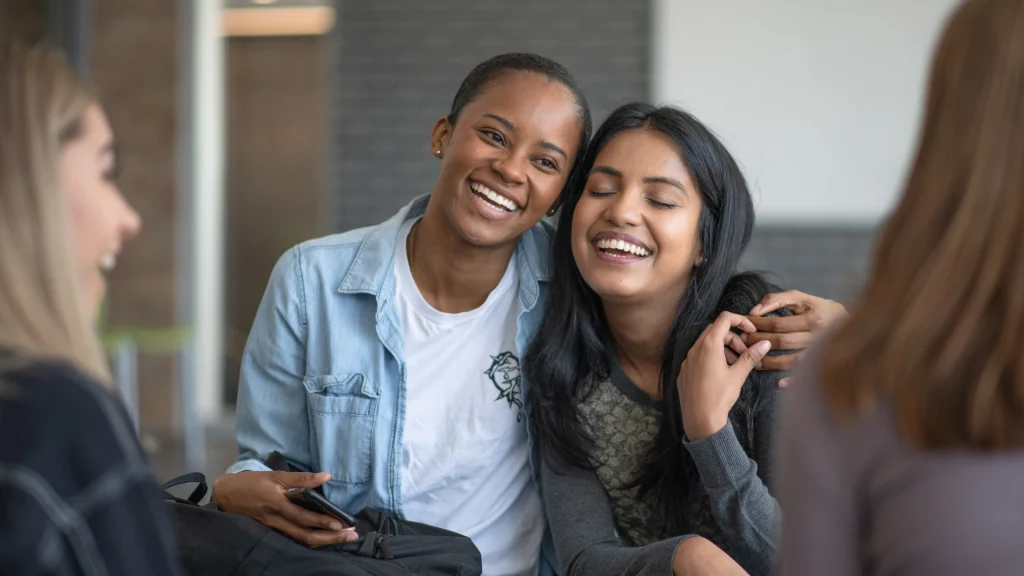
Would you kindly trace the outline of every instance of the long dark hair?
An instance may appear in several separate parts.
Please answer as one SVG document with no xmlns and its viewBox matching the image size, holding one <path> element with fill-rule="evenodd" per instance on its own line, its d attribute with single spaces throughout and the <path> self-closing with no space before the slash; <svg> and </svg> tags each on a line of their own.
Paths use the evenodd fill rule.
<svg viewBox="0 0 1024 576">
<path fill-rule="evenodd" d="M 680 109 L 633 102 L 616 109 L 598 129 L 574 177 L 563 194 L 564 207 L 560 215 L 553 250 L 553 284 L 545 319 L 527 354 L 523 367 L 530 383 L 534 417 L 533 424 L 544 458 L 556 469 L 561 464 L 591 468 L 592 439 L 587 435 L 578 405 L 598 381 L 608 377 L 615 354 L 598 295 L 585 284 L 571 251 L 572 217 L 598 153 L 616 136 L 630 129 L 654 130 L 670 138 L 676 145 L 703 199 L 698 232 L 704 263 L 694 271 L 679 306 L 664 350 L 660 384 L 664 406 L 661 426 L 637 480 L 641 495 L 655 495 L 673 532 L 684 519 L 685 491 L 680 489 L 693 475 L 693 466 L 681 444 L 683 433 L 676 381 L 683 359 L 705 327 L 718 314 L 726 287 L 751 236 L 755 218 L 752 200 L 740 168 L 722 143 L 696 118 Z"/>
</svg>

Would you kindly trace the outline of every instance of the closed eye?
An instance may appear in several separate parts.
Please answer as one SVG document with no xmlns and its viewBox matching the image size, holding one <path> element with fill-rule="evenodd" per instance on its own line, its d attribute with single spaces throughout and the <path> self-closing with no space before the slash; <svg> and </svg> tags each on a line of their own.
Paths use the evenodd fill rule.
<svg viewBox="0 0 1024 576">
<path fill-rule="evenodd" d="M 676 208 L 678 205 L 663 202 L 655 200 L 652 198 L 647 198 L 648 202 L 653 206 L 660 209 L 669 209 Z"/>
<path fill-rule="evenodd" d="M 589 195 L 593 197 L 600 198 L 607 197 L 615 194 L 615 191 L 602 191 L 590 190 Z"/>
</svg>

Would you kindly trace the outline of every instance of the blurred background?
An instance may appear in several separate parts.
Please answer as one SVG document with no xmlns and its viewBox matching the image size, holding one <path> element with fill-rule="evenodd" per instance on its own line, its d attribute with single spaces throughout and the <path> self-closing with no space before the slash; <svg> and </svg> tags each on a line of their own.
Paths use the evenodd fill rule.
<svg viewBox="0 0 1024 576">
<path fill-rule="evenodd" d="M 145 219 L 144 233 L 127 246 L 112 280 L 102 330 L 119 384 L 162 479 L 193 469 L 216 477 L 235 457 L 232 429 L 239 363 L 251 323 L 276 258 L 304 239 L 381 222 L 413 197 L 430 191 L 438 167 L 428 148 L 430 128 L 447 110 L 460 81 L 476 63 L 501 52 L 531 50 L 568 66 L 586 90 L 598 123 L 617 105 L 636 98 L 685 106 L 717 132 L 740 161 L 755 193 L 759 223 L 743 265 L 774 272 L 781 285 L 846 302 L 856 296 L 875 232 L 896 197 L 915 142 L 930 51 L 955 0 L 436 0 L 0 0 L 0 41 L 12 37 L 59 46 L 98 92 L 116 133 L 123 162 L 121 189 Z"/>
</svg>

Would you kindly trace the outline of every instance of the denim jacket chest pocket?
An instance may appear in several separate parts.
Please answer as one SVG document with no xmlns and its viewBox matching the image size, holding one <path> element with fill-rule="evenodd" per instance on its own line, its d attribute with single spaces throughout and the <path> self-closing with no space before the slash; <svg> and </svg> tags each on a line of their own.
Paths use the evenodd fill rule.
<svg viewBox="0 0 1024 576">
<path fill-rule="evenodd" d="M 322 470 L 332 473 L 331 481 L 347 484 L 358 484 L 368 482 L 371 478 L 373 434 L 378 410 L 380 393 L 362 373 L 351 373 L 306 377 L 303 382 L 306 392 L 313 437 L 311 445 Z"/>
</svg>

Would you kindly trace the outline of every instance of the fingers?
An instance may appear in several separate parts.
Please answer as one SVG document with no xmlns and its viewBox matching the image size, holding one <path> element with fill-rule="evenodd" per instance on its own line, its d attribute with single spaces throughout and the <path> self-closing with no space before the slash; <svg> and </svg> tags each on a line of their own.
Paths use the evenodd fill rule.
<svg viewBox="0 0 1024 576">
<path fill-rule="evenodd" d="M 357 540 L 358 536 L 354 530 L 329 531 L 325 530 L 305 529 L 292 523 L 280 516 L 273 516 L 267 525 L 272 528 L 277 530 L 297 542 L 313 548 L 339 544 Z"/>
<path fill-rule="evenodd" d="M 739 356 L 729 348 L 725 348 L 725 353 L 728 365 L 733 365 L 739 358 Z"/>
<path fill-rule="evenodd" d="M 744 340 L 748 346 L 761 341 L 768 341 L 771 345 L 771 350 L 801 350 L 809 347 L 812 343 L 814 336 L 811 332 L 797 332 L 785 333 L 763 332 L 757 332 L 750 334 L 744 334 Z"/>
<path fill-rule="evenodd" d="M 314 528 L 324 530 L 340 531 L 348 527 L 345 523 L 326 515 L 317 513 L 306 509 L 289 501 L 282 503 L 281 507 L 277 510 L 278 514 L 286 520 L 302 528 Z"/>
<path fill-rule="evenodd" d="M 317 488 L 329 480 L 331 476 L 330 473 L 324 472 L 317 473 L 305 472 L 275 472 L 275 482 L 287 489 Z"/>
<path fill-rule="evenodd" d="M 762 316 L 784 307 L 788 308 L 796 314 L 800 314 L 809 310 L 814 302 L 823 299 L 795 290 L 792 290 L 780 293 L 774 293 L 766 295 L 759 304 L 752 308 L 749 314 L 753 316 Z"/>
<path fill-rule="evenodd" d="M 730 330 L 733 328 L 738 328 L 744 332 L 749 333 L 756 332 L 756 328 L 750 319 L 744 316 L 727 312 L 722 312 L 715 321 L 715 322 L 706 328 L 701 339 L 710 339 L 717 345 L 728 345 L 731 337 L 737 336 Z"/>
<path fill-rule="evenodd" d="M 790 371 L 794 365 L 801 358 L 803 353 L 785 354 L 764 357 L 761 361 L 761 367 L 758 369 L 765 371 Z"/>
<path fill-rule="evenodd" d="M 771 348 L 770 343 L 766 341 L 761 341 L 751 347 L 744 353 L 740 357 L 731 367 L 730 370 L 742 372 L 744 381 L 749 373 L 758 366 L 761 365 L 765 356 Z"/>
<path fill-rule="evenodd" d="M 738 355 L 746 351 L 748 347 L 740 337 L 740 336 L 730 331 L 726 336 L 726 342 L 727 352 L 731 350 Z"/>
<path fill-rule="evenodd" d="M 792 333 L 797 332 L 814 332 L 819 330 L 825 326 L 820 316 L 813 311 L 799 315 L 784 317 L 747 317 L 757 332 Z"/>
</svg>

